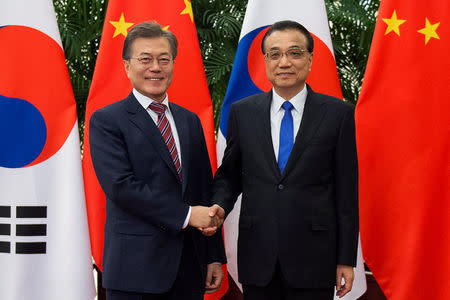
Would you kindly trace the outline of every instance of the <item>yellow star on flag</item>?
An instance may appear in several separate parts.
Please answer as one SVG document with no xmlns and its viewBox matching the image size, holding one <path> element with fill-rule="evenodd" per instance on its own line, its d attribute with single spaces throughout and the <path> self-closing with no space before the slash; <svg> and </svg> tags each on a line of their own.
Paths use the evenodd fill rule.
<svg viewBox="0 0 450 300">
<path fill-rule="evenodd" d="M 433 24 L 432 25 L 426 17 L 425 24 L 426 22 L 425 27 L 417 31 L 420 33 L 424 34 L 425 36 L 425 44 L 427 44 L 431 37 L 432 38 L 440 39 L 440 38 L 436 32 L 437 27 L 440 25 L 440 22 Z"/>
<path fill-rule="evenodd" d="M 126 37 L 128 32 L 128 28 L 135 24 L 133 23 L 131 23 L 125 22 L 124 14 L 122 13 L 120 17 L 119 21 L 110 21 L 111 24 L 115 27 L 115 31 L 113 37 L 114 39 L 117 35 L 121 34 Z"/>
<path fill-rule="evenodd" d="M 407 21 L 405 20 L 403 20 L 397 19 L 397 15 L 395 9 L 390 19 L 384 18 L 382 19 L 388 26 L 386 30 L 385 35 L 386 35 L 392 31 L 394 31 L 399 37 L 400 35 L 399 26 L 405 22 Z"/>
<path fill-rule="evenodd" d="M 184 2 L 186 6 L 184 10 L 180 13 L 180 15 L 187 14 L 189 14 L 191 20 L 193 23 L 193 12 L 191 2 L 187 0 L 184 0 Z"/>
</svg>

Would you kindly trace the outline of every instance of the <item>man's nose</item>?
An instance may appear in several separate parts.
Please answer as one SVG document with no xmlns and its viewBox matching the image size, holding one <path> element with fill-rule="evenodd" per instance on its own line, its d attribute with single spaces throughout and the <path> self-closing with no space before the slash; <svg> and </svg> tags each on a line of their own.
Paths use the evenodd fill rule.
<svg viewBox="0 0 450 300">
<path fill-rule="evenodd" d="M 284 53 L 281 57 L 278 64 L 280 64 L 278 65 L 282 67 L 285 66 L 289 66 L 291 65 L 291 61 L 288 58 L 286 53 Z"/>
<path fill-rule="evenodd" d="M 154 71 L 160 71 L 161 69 L 161 68 L 157 59 L 154 59 L 149 63 L 148 70 L 156 72 Z"/>
</svg>

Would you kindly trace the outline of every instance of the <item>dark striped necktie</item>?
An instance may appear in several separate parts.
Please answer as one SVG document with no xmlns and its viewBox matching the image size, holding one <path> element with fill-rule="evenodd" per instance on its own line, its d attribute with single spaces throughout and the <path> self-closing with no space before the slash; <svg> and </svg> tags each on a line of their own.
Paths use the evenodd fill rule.
<svg viewBox="0 0 450 300">
<path fill-rule="evenodd" d="M 149 108 L 155 112 L 158 115 L 157 126 L 163 138 L 171 156 L 177 172 L 179 177 L 180 181 L 182 180 L 182 174 L 181 165 L 176 147 L 176 146 L 169 121 L 165 114 L 166 109 L 167 109 L 166 105 L 154 102 L 149 105 Z"/>
</svg>

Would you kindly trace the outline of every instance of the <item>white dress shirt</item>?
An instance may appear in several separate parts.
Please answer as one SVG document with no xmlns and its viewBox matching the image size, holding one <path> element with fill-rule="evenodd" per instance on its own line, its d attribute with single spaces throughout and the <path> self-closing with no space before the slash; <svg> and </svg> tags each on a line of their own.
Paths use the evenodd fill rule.
<svg viewBox="0 0 450 300">
<path fill-rule="evenodd" d="M 282 107 L 282 105 L 286 100 L 277 94 L 273 88 L 272 90 L 273 94 L 273 98 L 271 103 L 270 112 L 271 134 L 275 157 L 278 162 L 280 131 L 281 123 L 285 113 L 285 111 Z M 293 107 L 291 110 L 293 120 L 294 134 L 294 142 L 298 132 L 302 118 L 305 103 L 307 95 L 307 90 L 306 85 L 299 93 L 289 100 Z"/>
<path fill-rule="evenodd" d="M 167 93 L 165 98 L 162 102 L 167 108 L 165 114 L 169 122 L 176 146 L 178 154 L 178 158 L 182 167 L 181 152 L 179 138 L 173 116 L 170 110 L 168 98 Z M 140 93 L 135 89 L 132 90 L 133 94 L 141 105 L 147 112 L 150 115 L 156 126 L 158 118 L 158 114 L 148 107 L 153 102 L 159 102 L 152 99 Z M 191 213 L 191 207 L 190 207 L 186 218 L 182 228 L 186 228 L 188 224 Z"/>
</svg>

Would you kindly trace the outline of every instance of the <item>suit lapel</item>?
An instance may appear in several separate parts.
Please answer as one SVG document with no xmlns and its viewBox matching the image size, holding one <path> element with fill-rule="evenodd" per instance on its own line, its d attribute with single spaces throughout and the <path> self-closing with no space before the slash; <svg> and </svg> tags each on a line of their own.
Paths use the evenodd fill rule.
<svg viewBox="0 0 450 300">
<path fill-rule="evenodd" d="M 292 170 L 295 165 L 295 163 L 300 157 L 307 146 L 309 140 L 313 137 L 322 121 L 325 114 L 325 109 L 317 95 L 308 85 L 308 94 L 306 100 L 303 114 L 299 129 L 290 155 L 281 179 L 284 179 L 288 173 Z"/>
<path fill-rule="evenodd" d="M 186 118 L 186 114 L 183 114 L 182 110 L 177 106 L 172 103 L 169 103 L 170 109 L 175 122 L 180 144 L 179 152 L 181 152 L 182 181 L 182 190 L 184 195 L 187 184 L 188 177 L 189 157 L 190 157 L 189 150 L 189 135 L 190 137 L 189 129 L 187 125 L 188 121 Z"/>
<path fill-rule="evenodd" d="M 270 168 L 274 173 L 276 177 L 280 177 L 280 172 L 273 149 L 273 143 L 271 133 L 271 129 L 270 110 L 272 99 L 272 90 L 260 96 L 262 97 L 258 99 L 262 101 L 258 105 L 259 110 L 258 111 L 260 120 L 259 124 L 262 124 L 260 133 L 262 144 L 262 148 L 264 151 L 265 159 L 268 163 Z"/>
<path fill-rule="evenodd" d="M 128 115 L 129 120 L 136 125 L 151 142 L 162 159 L 168 166 L 170 168 L 174 175 L 178 177 L 175 167 L 166 145 L 162 137 L 160 132 L 151 118 L 147 112 L 139 103 L 131 92 L 127 99 L 127 104 L 126 108 Z"/>
</svg>

